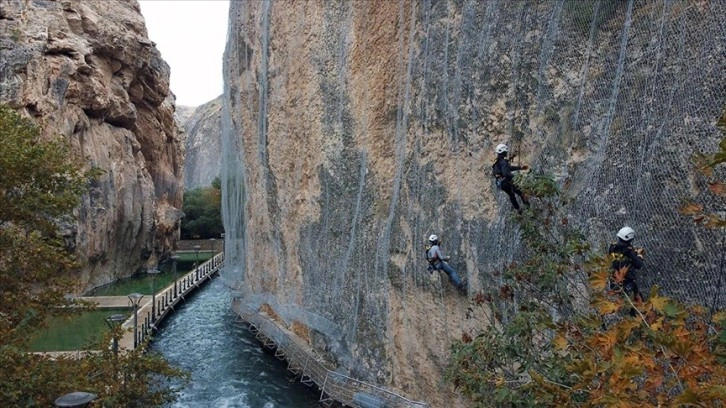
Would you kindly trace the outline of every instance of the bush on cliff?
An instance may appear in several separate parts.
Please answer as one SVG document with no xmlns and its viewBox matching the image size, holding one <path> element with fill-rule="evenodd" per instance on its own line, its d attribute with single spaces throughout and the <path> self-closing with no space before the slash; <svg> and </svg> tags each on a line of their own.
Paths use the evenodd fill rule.
<svg viewBox="0 0 726 408">
<path fill-rule="evenodd" d="M 519 180 L 524 190 L 535 197 L 540 191 L 536 219 L 532 213 L 517 218 L 522 232 L 526 260 L 501 271 L 502 285 L 489 292 L 481 291 L 473 296 L 473 307 L 481 308 L 491 319 L 490 324 L 474 337 L 466 335 L 452 346 L 451 360 L 444 377 L 480 407 L 631 406 L 723 406 L 726 396 L 726 313 L 710 311 L 698 305 L 686 306 L 659 294 L 656 287 L 645 302 L 635 305 L 624 293 L 605 290 L 611 270 L 608 259 L 592 255 L 584 237 L 569 225 L 567 218 L 558 216 L 567 204 L 552 187 L 551 181 L 541 177 Z M 712 215 L 702 213 L 703 207 L 690 207 L 695 220 L 707 226 L 721 226 Z M 712 167 L 726 160 L 726 138 L 720 151 L 703 162 Z M 711 192 L 723 196 L 724 188 L 712 187 Z M 630 317 L 630 308 L 637 308 L 636 316 Z"/>
</svg>

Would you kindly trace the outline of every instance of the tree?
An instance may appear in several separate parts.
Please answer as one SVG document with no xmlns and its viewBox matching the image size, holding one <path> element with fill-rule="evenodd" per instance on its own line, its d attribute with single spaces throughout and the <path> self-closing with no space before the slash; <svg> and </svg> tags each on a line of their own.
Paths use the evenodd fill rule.
<svg viewBox="0 0 726 408">
<path fill-rule="evenodd" d="M 79 359 L 62 358 L 52 359 L 46 356 L 28 353 L 26 339 L 52 316 L 71 316 L 91 305 L 66 298 L 78 285 L 72 274 L 80 265 L 64 241 L 59 225 L 74 222 L 73 212 L 78 206 L 90 180 L 100 173 L 95 169 L 85 171 L 76 163 L 62 139 L 44 141 L 39 138 L 40 130 L 32 120 L 22 117 L 9 107 L 0 105 L 0 225 L 0 368 L 0 406 L 50 406 L 56 397 L 71 391 L 81 390 L 95 392 L 106 406 L 159 406 L 173 399 L 173 390 L 164 383 L 172 378 L 188 378 L 181 370 L 172 367 L 159 356 L 145 353 L 145 345 L 136 350 L 115 355 L 109 349 L 109 334 L 91 345 L 89 353 Z"/>
<path fill-rule="evenodd" d="M 186 239 L 209 238 L 218 238 L 224 231 L 221 216 L 221 182 L 218 177 L 213 180 L 211 187 L 198 188 L 191 190 L 185 192 L 183 206 L 183 210 L 185 214 L 181 224 L 181 238 Z"/>
<path fill-rule="evenodd" d="M 0 209 L 0 294 L 0 344 L 17 344 L 25 340 L 30 332 L 35 331 L 50 315 L 70 313 L 77 304 L 63 297 L 74 290 L 74 281 L 69 278 L 72 270 L 78 266 L 73 254 L 66 249 L 58 225 L 72 220 L 72 211 L 79 206 L 81 196 L 92 172 L 82 172 L 80 166 L 69 160 L 69 152 L 62 140 L 44 141 L 39 140 L 40 129 L 30 120 L 21 117 L 10 108 L 0 106 Z"/>
</svg>

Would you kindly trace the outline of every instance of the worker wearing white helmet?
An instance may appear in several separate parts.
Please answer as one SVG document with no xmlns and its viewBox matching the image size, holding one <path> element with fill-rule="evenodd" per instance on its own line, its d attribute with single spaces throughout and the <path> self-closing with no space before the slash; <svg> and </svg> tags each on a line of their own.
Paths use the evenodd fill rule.
<svg viewBox="0 0 726 408">
<path fill-rule="evenodd" d="M 522 192 L 513 182 L 513 171 L 524 170 L 528 170 L 528 165 L 516 166 L 510 165 L 508 154 L 508 147 L 504 144 L 498 144 L 495 149 L 497 156 L 496 162 L 492 165 L 492 175 L 495 177 L 496 185 L 509 196 L 511 202 L 514 209 L 521 215 L 522 211 L 515 195 L 518 195 L 524 204 L 528 206 L 529 202 Z"/>
<path fill-rule="evenodd" d="M 426 258 L 429 263 L 429 270 L 432 274 L 434 270 L 443 270 L 449 277 L 450 282 L 461 291 L 466 291 L 466 286 L 459 277 L 455 270 L 448 264 L 449 257 L 444 256 L 444 255 L 440 248 L 440 241 L 438 235 L 429 235 L 429 244 L 426 249 Z"/>
<path fill-rule="evenodd" d="M 633 242 L 635 238 L 635 232 L 631 227 L 625 226 L 618 231 L 617 235 L 617 242 L 610 245 L 608 252 L 611 260 L 612 275 L 610 282 L 610 290 L 621 290 L 627 294 L 634 302 L 642 302 L 643 298 L 638 288 L 637 281 L 636 271 L 643 267 L 644 249 L 633 247 Z M 631 315 L 635 315 L 635 310 L 631 309 Z"/>
</svg>

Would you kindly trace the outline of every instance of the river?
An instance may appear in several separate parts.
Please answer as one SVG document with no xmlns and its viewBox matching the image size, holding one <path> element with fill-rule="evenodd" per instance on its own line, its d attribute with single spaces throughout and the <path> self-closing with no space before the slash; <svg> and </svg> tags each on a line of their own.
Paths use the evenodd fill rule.
<svg viewBox="0 0 726 408">
<path fill-rule="evenodd" d="M 177 402 L 168 406 L 175 408 L 304 408 L 320 407 L 318 391 L 295 380 L 286 369 L 286 362 L 279 360 L 264 350 L 253 334 L 240 323 L 230 307 L 231 299 L 227 289 L 220 280 L 215 278 L 190 297 L 184 306 L 166 318 L 152 345 L 152 350 L 161 352 L 171 364 L 191 371 L 191 381 L 181 392 Z"/>
</svg>

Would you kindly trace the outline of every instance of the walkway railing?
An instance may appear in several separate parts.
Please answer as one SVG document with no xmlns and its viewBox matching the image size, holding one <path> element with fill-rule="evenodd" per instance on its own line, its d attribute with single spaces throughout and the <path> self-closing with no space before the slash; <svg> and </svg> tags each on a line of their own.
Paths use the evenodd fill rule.
<svg viewBox="0 0 726 408">
<path fill-rule="evenodd" d="M 159 291 L 140 307 L 137 312 L 137 318 L 136 337 L 134 342 L 134 318 L 133 314 L 122 326 L 130 329 L 130 335 L 123 338 L 121 342 L 123 347 L 130 349 L 135 348 L 135 344 L 142 344 L 146 337 L 151 334 L 158 324 L 180 301 L 219 271 L 224 263 L 224 253 L 221 252 L 179 278 L 169 285 Z M 152 307 L 152 301 L 156 301 L 156 306 Z"/>
<path fill-rule="evenodd" d="M 325 363 L 315 357 L 313 351 L 301 341 L 298 341 L 296 335 L 281 327 L 274 321 L 268 317 L 243 305 L 240 294 L 234 294 L 233 308 L 243 320 L 247 323 L 250 330 L 265 347 L 275 351 L 274 355 L 280 359 L 288 361 L 288 370 L 295 374 L 300 376 L 300 381 L 307 385 L 316 385 L 321 391 L 320 401 L 329 406 L 336 401 L 350 407 L 361 408 L 425 408 L 429 406 L 425 403 L 413 401 L 395 393 L 371 384 L 355 379 L 334 371 Z"/>
</svg>

